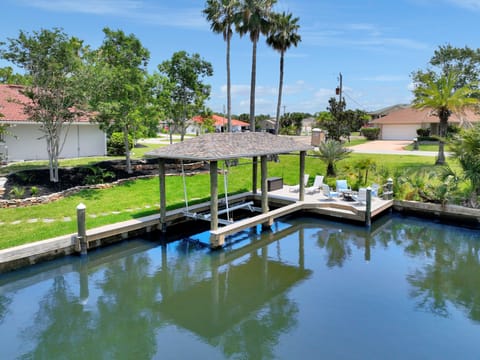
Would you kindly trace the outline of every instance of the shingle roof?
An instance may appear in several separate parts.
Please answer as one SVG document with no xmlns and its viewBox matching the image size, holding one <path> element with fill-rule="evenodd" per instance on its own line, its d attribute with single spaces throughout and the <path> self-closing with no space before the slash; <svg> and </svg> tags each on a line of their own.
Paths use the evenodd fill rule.
<svg viewBox="0 0 480 360">
<path fill-rule="evenodd" d="M 314 147 L 299 142 L 289 137 L 277 136 L 264 132 L 245 132 L 243 133 L 213 133 L 207 134 L 193 138 L 148 152 L 146 155 L 158 158 L 170 159 L 193 160 L 197 161 L 202 160 L 208 161 L 215 160 L 221 160 L 277 154 L 311 150 Z"/>
<path fill-rule="evenodd" d="M 212 118 L 215 126 L 226 126 L 228 121 L 228 119 L 224 117 L 217 115 L 213 115 L 211 116 Z M 251 124 L 235 119 L 231 119 L 232 126 L 236 126 L 247 127 Z M 202 123 L 204 120 L 204 118 L 200 116 L 196 116 L 192 118 L 192 120 L 198 123 Z"/>
<path fill-rule="evenodd" d="M 438 123 L 439 119 L 437 115 L 432 114 L 432 111 L 428 109 L 418 110 L 411 107 L 396 110 L 383 117 L 370 121 L 374 124 L 398 124 L 396 125 L 406 124 Z M 471 110 L 466 110 L 464 114 L 461 116 L 455 113 L 450 116 L 449 122 L 454 123 L 461 123 L 465 120 L 472 122 L 480 121 L 480 116 Z"/>
<path fill-rule="evenodd" d="M 24 111 L 24 104 L 28 104 L 32 101 L 21 92 L 25 87 L 21 85 L 0 84 L 0 114 L 4 115 L 0 118 L 0 122 L 6 123 L 7 122 L 25 122 L 32 121 Z M 77 123 L 88 123 L 89 119 L 88 116 L 81 116 L 74 121 Z"/>
</svg>

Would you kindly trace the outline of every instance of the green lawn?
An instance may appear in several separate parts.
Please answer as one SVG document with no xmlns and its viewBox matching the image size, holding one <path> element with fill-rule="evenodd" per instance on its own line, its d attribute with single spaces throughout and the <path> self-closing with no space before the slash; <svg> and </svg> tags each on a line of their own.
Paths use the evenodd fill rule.
<svg viewBox="0 0 480 360">
<path fill-rule="evenodd" d="M 76 206 L 83 202 L 87 208 L 87 229 L 148 215 L 159 211 L 159 184 L 158 177 L 129 182 L 112 188 L 100 190 L 84 190 L 77 194 L 49 204 L 20 208 L 0 209 L 0 221 L 2 230 L 0 234 L 0 249 L 76 232 Z M 358 178 L 358 173 L 354 168 L 354 164 L 361 159 L 372 158 L 378 166 L 393 174 L 394 170 L 409 167 L 433 167 L 434 159 L 430 157 L 387 155 L 354 154 L 338 163 L 339 176 L 349 179 L 351 183 Z M 298 184 L 299 155 L 282 155 L 278 163 L 272 162 L 268 163 L 268 176 L 282 176 L 285 184 Z M 228 190 L 230 194 L 251 190 L 251 162 L 246 159 L 241 161 L 240 165 L 229 169 Z M 189 204 L 208 200 L 210 192 L 208 173 L 185 177 L 187 187 Z M 166 180 L 167 194 L 167 207 L 171 209 L 184 206 L 183 187 L 183 178 L 179 176 L 168 176 Z M 312 180 L 316 174 L 325 174 L 326 170 L 325 164 L 318 157 L 306 156 L 306 171 Z M 381 180 L 370 175 L 369 182 L 380 182 Z M 334 183 L 334 178 L 326 178 L 325 183 Z M 224 193 L 223 185 L 218 189 L 221 197 Z M 223 178 L 219 178 L 219 185 L 223 183 Z M 90 161 L 84 159 L 74 162 Z"/>
</svg>

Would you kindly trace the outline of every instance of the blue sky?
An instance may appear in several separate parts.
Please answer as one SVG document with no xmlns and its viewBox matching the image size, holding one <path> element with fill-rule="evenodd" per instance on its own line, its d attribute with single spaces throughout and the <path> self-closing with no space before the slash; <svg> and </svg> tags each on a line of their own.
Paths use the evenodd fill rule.
<svg viewBox="0 0 480 360">
<path fill-rule="evenodd" d="M 334 96 L 340 72 L 343 76 L 343 86 L 347 107 L 369 111 L 400 103 L 408 103 L 412 99 L 410 74 L 417 69 L 425 69 L 437 46 L 449 44 L 453 46 L 478 48 L 480 40 L 478 25 L 480 14 L 480 0 L 278 0 L 274 10 L 291 12 L 299 18 L 301 41 L 298 47 L 290 49 L 286 55 L 283 104 L 282 110 L 314 113 L 326 110 L 329 98 Z M 68 34 L 79 38 L 94 48 L 102 44 L 104 27 L 135 34 L 151 53 L 149 69 L 152 73 L 159 63 L 170 58 L 174 52 L 184 50 L 190 53 L 198 53 L 214 66 L 214 75 L 206 81 L 213 87 L 208 105 L 214 112 L 222 112 L 226 104 L 226 84 L 225 43 L 222 36 L 211 32 L 210 26 L 201 13 L 205 2 L 198 0 L 1 0 L 0 41 L 17 36 L 20 29 L 29 32 L 45 28 L 61 27 Z M 264 36 L 259 43 L 257 57 L 256 113 L 275 115 L 279 73 L 279 54 L 266 46 Z M 251 61 L 251 43 L 248 37 L 241 38 L 236 34 L 232 40 L 232 113 L 249 113 L 249 96 Z"/>
</svg>

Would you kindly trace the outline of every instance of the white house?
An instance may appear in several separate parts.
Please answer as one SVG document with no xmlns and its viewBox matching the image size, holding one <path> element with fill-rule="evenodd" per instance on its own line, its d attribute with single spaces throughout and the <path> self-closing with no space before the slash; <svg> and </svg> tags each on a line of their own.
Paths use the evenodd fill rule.
<svg viewBox="0 0 480 360">
<path fill-rule="evenodd" d="M 439 119 L 437 115 L 433 114 L 431 110 L 417 110 L 409 106 L 405 107 L 393 107 L 391 111 L 387 114 L 379 117 L 371 121 L 370 124 L 380 128 L 380 133 L 379 138 L 382 140 L 411 140 L 417 136 L 417 128 L 430 129 L 430 135 L 438 135 L 438 131 Z M 472 123 L 480 121 L 480 116 L 471 110 L 467 110 L 462 114 L 452 114 L 449 119 L 449 124 L 462 125 L 466 123 Z"/>
<path fill-rule="evenodd" d="M 44 134 L 40 129 L 41 124 L 37 122 L 30 120 L 24 112 L 24 108 L 23 104 L 29 101 L 21 92 L 23 87 L 19 85 L 0 85 L 0 114 L 4 115 L 0 119 L 0 125 L 7 125 L 7 133 L 0 136 L 0 160 L 7 161 L 38 160 L 47 160 L 48 156 Z M 102 156 L 106 154 L 106 134 L 100 129 L 98 124 L 90 123 L 88 118 L 83 118 L 73 122 L 69 125 L 65 124 L 62 130 L 62 139 L 64 134 L 67 134 L 63 149 L 60 154 L 60 158 L 71 158 L 93 156 Z"/>
</svg>

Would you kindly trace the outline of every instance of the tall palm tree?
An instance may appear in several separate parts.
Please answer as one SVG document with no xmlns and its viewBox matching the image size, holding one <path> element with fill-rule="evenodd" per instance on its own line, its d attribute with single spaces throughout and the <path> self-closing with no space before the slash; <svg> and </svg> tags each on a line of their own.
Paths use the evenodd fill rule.
<svg viewBox="0 0 480 360">
<path fill-rule="evenodd" d="M 261 34 L 267 35 L 270 29 L 271 23 L 270 19 L 271 9 L 277 0 L 243 0 L 241 5 L 239 22 L 237 24 L 237 30 L 241 36 L 242 36 L 248 33 L 252 42 L 252 61 L 251 78 L 250 101 L 250 123 L 251 131 L 255 131 L 255 97 L 256 75 L 256 58 L 257 44 Z"/>
<path fill-rule="evenodd" d="M 414 90 L 414 94 L 413 107 L 419 109 L 431 109 L 434 114 L 438 116 L 439 120 L 439 145 L 438 156 L 436 162 L 437 166 L 445 164 L 444 144 L 447 130 L 449 117 L 453 113 L 462 113 L 466 108 L 474 106 L 478 104 L 479 100 L 480 91 L 474 88 L 469 84 L 459 88 L 455 88 L 458 81 L 458 73 L 454 72 L 450 72 L 439 77 L 428 77 L 419 85 Z"/>
<path fill-rule="evenodd" d="M 284 13 L 276 13 L 272 14 L 272 25 L 269 36 L 267 38 L 267 44 L 271 46 L 275 50 L 280 51 L 280 75 L 278 95 L 275 129 L 275 134 L 278 135 L 279 129 L 281 104 L 283 83 L 284 71 L 284 57 L 285 53 L 292 45 L 296 47 L 301 40 L 301 36 L 297 32 L 299 28 L 298 22 L 299 18 L 292 18 L 292 14 L 283 12 Z"/>
<path fill-rule="evenodd" d="M 205 9 L 203 11 L 207 19 L 211 24 L 211 30 L 216 33 L 222 33 L 227 46 L 226 53 L 227 83 L 227 129 L 230 133 L 232 129 L 231 118 L 231 84 L 230 61 L 230 47 L 231 39 L 233 34 L 232 27 L 238 14 L 240 4 L 239 0 L 207 0 Z"/>
</svg>

